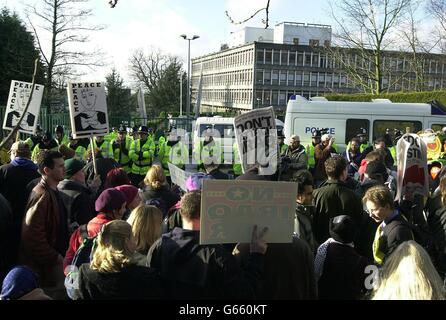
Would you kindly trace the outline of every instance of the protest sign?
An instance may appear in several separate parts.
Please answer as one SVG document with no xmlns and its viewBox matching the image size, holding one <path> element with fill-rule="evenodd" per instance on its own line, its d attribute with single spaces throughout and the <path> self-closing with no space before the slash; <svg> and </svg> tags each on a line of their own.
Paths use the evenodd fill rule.
<svg viewBox="0 0 446 320">
<path fill-rule="evenodd" d="M 268 243 L 291 243 L 294 228 L 295 202 L 297 191 L 297 184 L 289 182 L 226 180 L 203 180 L 200 227 L 200 244 L 235 243 L 239 242 L 246 243 L 251 242 L 252 229 L 255 224 L 261 230 L 265 227 L 270 228 L 265 238 Z"/>
<path fill-rule="evenodd" d="M 275 116 L 273 107 L 254 110 L 238 116 L 234 118 L 234 124 L 240 160 L 243 172 L 247 171 L 254 166 L 259 166 L 259 174 L 271 175 L 276 172 L 278 160 L 277 145 L 277 136 Z"/>
<path fill-rule="evenodd" d="M 186 182 L 187 178 L 193 173 L 185 171 L 179 168 L 173 164 L 169 162 L 168 164 L 170 175 L 172 182 L 173 183 L 179 186 L 182 190 L 186 191 Z"/>
<path fill-rule="evenodd" d="M 400 201 L 405 200 L 413 201 L 415 195 L 427 196 L 429 192 L 429 188 L 427 166 L 427 154 L 426 145 L 422 139 L 416 134 L 405 134 L 399 140 L 397 144 L 397 165 L 398 169 L 397 174 L 397 191 L 396 200 Z"/>
<path fill-rule="evenodd" d="M 12 80 L 11 83 L 3 125 L 3 129 L 12 130 L 14 129 L 23 113 L 30 97 L 32 87 L 32 83 Z M 21 122 L 19 132 L 30 134 L 34 134 L 36 129 L 44 88 L 44 86 L 39 84 L 35 84 L 33 94 L 27 113 Z"/>
<path fill-rule="evenodd" d="M 109 127 L 105 89 L 105 85 L 100 82 L 68 82 L 67 90 L 69 99 L 69 103 L 70 117 L 73 137 L 77 139 L 92 136 L 90 135 L 101 136 L 108 135 Z"/>
</svg>

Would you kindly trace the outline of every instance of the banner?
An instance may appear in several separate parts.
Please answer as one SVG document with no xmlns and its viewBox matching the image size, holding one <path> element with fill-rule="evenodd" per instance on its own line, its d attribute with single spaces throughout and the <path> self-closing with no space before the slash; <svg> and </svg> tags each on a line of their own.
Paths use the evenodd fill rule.
<svg viewBox="0 0 446 320">
<path fill-rule="evenodd" d="M 10 130 L 14 129 L 23 113 L 30 97 L 32 87 L 32 83 L 12 80 L 11 83 L 3 125 L 3 129 Z M 35 84 L 33 94 L 27 113 L 21 122 L 19 132 L 30 134 L 35 134 L 44 88 L 44 86 L 39 84 Z"/>
<path fill-rule="evenodd" d="M 395 200 L 401 201 L 406 200 L 412 201 L 416 194 L 424 196 L 428 196 L 429 192 L 428 174 L 427 167 L 427 154 L 426 145 L 422 139 L 416 134 L 404 134 L 397 144 L 397 165 L 398 169 L 397 174 L 397 194 Z"/>
<path fill-rule="evenodd" d="M 172 183 L 173 183 L 179 186 L 182 190 L 186 191 L 186 181 L 189 176 L 192 175 L 192 172 L 188 172 L 181 169 L 171 163 L 168 162 L 168 165 Z"/>
<path fill-rule="evenodd" d="M 138 111 L 142 119 L 141 123 L 143 124 L 141 125 L 147 125 L 147 116 L 145 103 L 144 92 L 142 86 L 141 86 L 138 91 L 137 96 L 137 113 Z"/>
<path fill-rule="evenodd" d="M 423 131 L 425 132 L 418 133 L 421 139 L 425 142 L 427 150 L 427 160 L 432 160 L 439 159 L 441 155 L 442 150 L 442 146 L 441 142 L 439 138 L 434 131 L 430 129 L 428 130 Z"/>
<path fill-rule="evenodd" d="M 294 228 L 295 202 L 297 191 L 297 184 L 289 182 L 228 180 L 203 180 L 201 203 L 200 236 L 200 244 L 237 243 L 250 243 L 251 239 L 253 226 L 257 225 L 259 231 L 268 226 L 269 230 L 265 238 L 268 243 L 291 243 Z"/>
<path fill-rule="evenodd" d="M 259 174 L 268 175 L 274 174 L 277 169 L 278 158 L 277 147 L 277 134 L 274 110 L 273 107 L 268 107 L 251 111 L 238 116 L 234 118 L 235 133 L 237 141 L 240 160 L 243 172 L 245 172 L 255 166 L 259 166 Z"/>
<path fill-rule="evenodd" d="M 91 135 L 102 136 L 108 134 L 109 128 L 105 89 L 105 85 L 100 82 L 68 82 L 67 88 L 69 103 L 70 117 L 73 137 L 77 139 L 81 138 L 90 137 Z"/>
</svg>

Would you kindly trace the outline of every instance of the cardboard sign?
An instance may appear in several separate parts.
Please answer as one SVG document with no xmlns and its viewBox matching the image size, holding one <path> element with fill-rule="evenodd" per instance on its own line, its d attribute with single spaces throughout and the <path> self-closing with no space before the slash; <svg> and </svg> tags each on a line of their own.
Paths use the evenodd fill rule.
<svg viewBox="0 0 446 320">
<path fill-rule="evenodd" d="M 100 82 L 68 82 L 67 90 L 69 99 L 69 103 L 70 117 L 73 137 L 77 139 L 82 138 L 89 137 L 92 135 L 101 136 L 108 135 L 109 127 L 105 89 L 105 85 Z"/>
<path fill-rule="evenodd" d="M 415 194 L 426 196 L 429 194 L 429 190 L 427 164 L 427 154 L 426 145 L 422 139 L 416 134 L 404 134 L 397 144 L 397 164 L 398 168 L 397 177 L 397 191 L 396 200 L 401 201 L 404 199 L 412 201 Z"/>
<path fill-rule="evenodd" d="M 295 202 L 297 191 L 297 184 L 288 182 L 258 181 L 223 180 L 204 180 L 203 185 L 201 201 L 200 244 L 237 243 L 249 243 L 251 239 L 253 226 L 257 225 L 259 231 L 268 226 L 269 230 L 265 238 L 268 243 L 291 243 L 294 228 Z"/>
<path fill-rule="evenodd" d="M 17 81 L 12 79 L 3 125 L 3 129 L 10 130 L 14 129 L 23 113 L 30 97 L 32 87 L 32 83 Z M 35 84 L 33 94 L 27 113 L 21 122 L 19 132 L 30 134 L 34 134 L 36 129 L 42 99 L 44 90 L 44 86 L 39 84 Z"/>
<path fill-rule="evenodd" d="M 278 158 L 277 147 L 277 134 L 274 110 L 273 107 L 254 110 L 238 116 L 234 118 L 234 124 L 240 160 L 243 172 L 245 172 L 255 166 L 259 166 L 259 174 L 271 175 L 275 173 L 277 169 Z"/>
<path fill-rule="evenodd" d="M 181 169 L 169 162 L 168 161 L 168 165 L 171 178 L 172 182 L 173 183 L 179 186 L 182 190 L 186 191 L 186 182 L 187 178 L 193 173 L 185 171 Z"/>
<path fill-rule="evenodd" d="M 427 150 L 427 159 L 430 160 L 434 160 L 440 158 L 441 154 L 442 145 L 440 140 L 438 136 L 432 131 L 428 131 L 426 130 L 425 132 L 419 133 L 420 138 L 425 142 Z"/>
</svg>

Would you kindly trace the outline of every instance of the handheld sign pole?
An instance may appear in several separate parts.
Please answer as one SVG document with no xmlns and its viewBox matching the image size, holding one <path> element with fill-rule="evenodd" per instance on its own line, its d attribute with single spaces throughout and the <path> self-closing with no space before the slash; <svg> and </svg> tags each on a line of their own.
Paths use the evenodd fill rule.
<svg viewBox="0 0 446 320">
<path fill-rule="evenodd" d="M 92 156 L 93 165 L 94 171 L 94 175 L 97 175 L 97 168 L 96 161 L 95 150 L 93 142 L 93 137 L 95 136 L 91 135 L 90 136 L 90 141 Z"/>
</svg>

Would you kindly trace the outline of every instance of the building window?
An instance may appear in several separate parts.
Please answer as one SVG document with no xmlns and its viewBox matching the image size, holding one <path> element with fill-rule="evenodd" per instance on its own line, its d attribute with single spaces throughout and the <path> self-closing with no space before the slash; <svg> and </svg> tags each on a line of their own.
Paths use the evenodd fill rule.
<svg viewBox="0 0 446 320">
<path fill-rule="evenodd" d="M 271 104 L 271 91 L 269 90 L 264 90 L 263 100 L 265 105 L 268 106 L 272 105 Z"/>
<path fill-rule="evenodd" d="M 265 53 L 265 64 L 271 64 L 272 62 L 272 50 L 266 50 Z"/>
<path fill-rule="evenodd" d="M 311 81 L 310 86 L 317 86 L 317 73 L 311 73 Z"/>
<path fill-rule="evenodd" d="M 279 91 L 279 105 L 286 105 L 287 101 L 286 100 L 286 91 Z"/>
<path fill-rule="evenodd" d="M 302 86 L 302 72 L 298 71 L 296 73 L 296 86 Z"/>
<path fill-rule="evenodd" d="M 290 51 L 289 56 L 289 60 L 288 64 L 292 66 L 296 65 L 296 52 L 294 51 Z"/>
<path fill-rule="evenodd" d="M 293 44 L 295 45 L 299 45 L 299 38 L 293 38 Z"/>
<path fill-rule="evenodd" d="M 263 84 L 263 78 L 264 70 L 257 70 L 256 73 L 256 83 L 259 84 Z"/>
<path fill-rule="evenodd" d="M 265 70 L 264 75 L 264 84 L 267 85 L 271 84 L 271 70 Z"/>
<path fill-rule="evenodd" d="M 257 89 L 256 94 L 255 100 L 256 108 L 260 108 L 263 102 L 262 100 L 263 96 L 263 90 L 258 90 Z"/>
<path fill-rule="evenodd" d="M 315 39 L 310 39 L 309 42 L 309 46 L 314 47 L 320 46 L 319 45 L 319 40 Z"/>
<path fill-rule="evenodd" d="M 319 68 L 326 68 L 327 57 L 326 56 L 322 56 L 321 54 L 319 61 Z"/>
<path fill-rule="evenodd" d="M 348 144 L 352 138 L 356 137 L 359 132 L 360 134 L 360 129 L 362 128 L 366 129 L 367 134 L 368 136 L 369 131 L 370 123 L 368 119 L 347 119 L 346 122 L 345 140 L 345 144 Z"/>
<path fill-rule="evenodd" d="M 325 85 L 325 74 L 323 73 L 319 73 L 318 80 L 318 87 L 324 87 Z"/>
<path fill-rule="evenodd" d="M 287 71 L 280 71 L 280 85 L 286 85 L 287 77 Z"/>
<path fill-rule="evenodd" d="M 271 105 L 278 105 L 278 92 L 277 90 L 273 90 L 271 94 Z"/>
<path fill-rule="evenodd" d="M 287 85 L 290 86 L 294 86 L 294 81 L 295 77 L 294 75 L 294 71 L 289 71 L 288 74 L 288 81 Z"/>
<path fill-rule="evenodd" d="M 310 82 L 310 74 L 307 72 L 308 73 L 304 73 L 303 76 L 303 86 L 309 86 Z"/>
<path fill-rule="evenodd" d="M 272 85 L 276 85 L 278 84 L 279 76 L 279 71 L 277 70 L 272 70 L 272 79 L 271 83 Z"/>
<path fill-rule="evenodd" d="M 288 52 L 290 51 L 286 50 L 282 50 L 281 53 L 281 65 L 287 65 L 288 63 Z"/>
<path fill-rule="evenodd" d="M 311 53 L 309 52 L 304 52 L 305 58 L 305 66 L 311 66 Z"/>
<path fill-rule="evenodd" d="M 273 59 L 272 64 L 278 64 L 276 65 L 280 64 L 280 51 L 278 50 L 273 50 Z"/>
<path fill-rule="evenodd" d="M 265 57 L 265 53 L 264 49 L 261 49 L 257 50 L 256 58 L 256 62 L 259 64 L 263 64 L 264 62 Z"/>
<path fill-rule="evenodd" d="M 319 66 L 319 54 L 317 53 L 313 53 L 312 58 L 312 66 L 315 67 Z"/>
<path fill-rule="evenodd" d="M 300 52 L 298 52 L 297 55 L 297 66 L 303 66 L 304 58 L 304 53 Z"/>
</svg>

